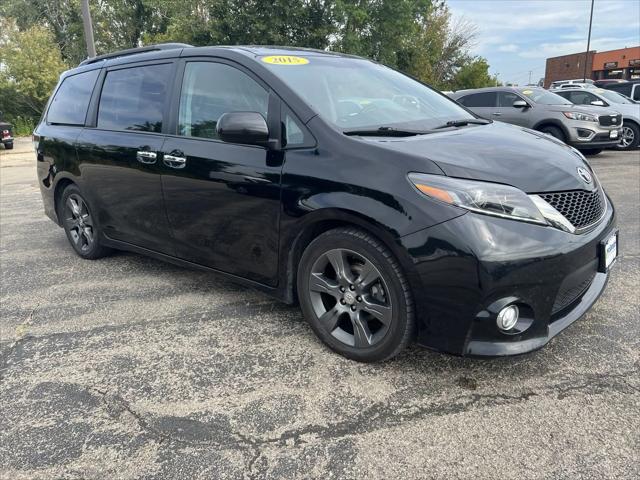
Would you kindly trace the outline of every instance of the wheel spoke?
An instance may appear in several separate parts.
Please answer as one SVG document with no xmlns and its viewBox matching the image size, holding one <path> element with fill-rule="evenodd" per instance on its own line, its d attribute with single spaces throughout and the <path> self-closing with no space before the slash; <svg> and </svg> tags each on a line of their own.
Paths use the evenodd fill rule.
<svg viewBox="0 0 640 480">
<path fill-rule="evenodd" d="M 93 226 L 93 224 L 92 217 L 87 213 L 86 213 L 82 215 L 82 219 L 84 224 L 89 226 Z"/>
<path fill-rule="evenodd" d="M 357 348 L 362 348 L 371 346 L 372 335 L 366 322 L 356 316 L 352 317 L 352 321 L 354 332 L 354 346 Z"/>
<path fill-rule="evenodd" d="M 72 238 L 75 244 L 80 244 L 81 242 L 81 236 L 79 227 L 77 225 L 75 226 L 69 230 Z"/>
<path fill-rule="evenodd" d="M 362 310 L 368 313 L 378 320 L 383 324 L 387 326 L 390 325 L 392 318 L 392 308 L 389 306 L 381 304 L 377 302 L 371 300 L 371 298 L 363 298 Z"/>
<path fill-rule="evenodd" d="M 337 298 L 341 297 L 341 293 L 339 290 L 339 284 L 335 281 L 328 278 L 322 274 L 312 273 L 309 284 L 309 289 L 314 292 L 325 293 Z"/>
<path fill-rule="evenodd" d="M 332 250 L 328 252 L 327 251 L 326 255 L 330 262 L 338 277 L 338 279 L 342 279 L 350 283 L 354 282 L 353 281 L 353 276 L 347 259 L 344 251 L 340 250 Z"/>
<path fill-rule="evenodd" d="M 366 288 L 371 285 L 381 277 L 378 271 L 371 262 L 365 261 L 364 265 L 362 266 L 357 280 L 356 281 L 361 288 Z"/>
<path fill-rule="evenodd" d="M 83 232 L 88 245 L 90 245 L 92 242 L 93 244 L 93 233 L 91 228 L 87 226 L 86 225 L 83 229 Z"/>
<path fill-rule="evenodd" d="M 342 312 L 335 306 L 324 313 L 319 319 L 324 328 L 330 332 L 336 329 L 338 322 L 340 316 Z"/>
<path fill-rule="evenodd" d="M 77 216 L 80 215 L 80 206 L 76 200 L 72 197 L 69 197 L 67 201 L 68 206 L 73 214 Z"/>
</svg>

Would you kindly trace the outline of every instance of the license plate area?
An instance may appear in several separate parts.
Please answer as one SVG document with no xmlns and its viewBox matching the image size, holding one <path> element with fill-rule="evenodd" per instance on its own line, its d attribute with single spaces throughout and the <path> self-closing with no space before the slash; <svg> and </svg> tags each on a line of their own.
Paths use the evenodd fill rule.
<svg viewBox="0 0 640 480">
<path fill-rule="evenodd" d="M 619 231 L 615 230 L 599 243 L 599 259 L 600 257 L 599 268 L 599 272 L 608 272 L 617 259 L 618 253 L 618 235 Z"/>
</svg>

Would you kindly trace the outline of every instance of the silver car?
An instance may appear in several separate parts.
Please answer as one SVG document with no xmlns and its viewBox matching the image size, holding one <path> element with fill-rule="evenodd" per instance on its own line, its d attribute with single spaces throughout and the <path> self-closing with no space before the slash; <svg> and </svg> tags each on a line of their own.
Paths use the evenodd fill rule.
<svg viewBox="0 0 640 480">
<path fill-rule="evenodd" d="M 604 148 L 615 147 L 619 141 L 622 123 L 622 115 L 616 110 L 593 106 L 577 106 L 561 96 L 538 87 L 493 87 L 489 88 L 457 91 L 449 96 L 482 117 L 522 126 L 543 132 L 555 137 L 589 155 L 600 153 Z"/>
<path fill-rule="evenodd" d="M 623 116 L 623 125 L 618 149 L 629 150 L 637 148 L 640 141 L 640 104 L 619 93 L 612 90 L 593 88 L 588 90 L 580 89 L 565 89 L 553 91 L 576 105 L 587 105 L 601 107 L 610 107 L 620 112 Z"/>
</svg>

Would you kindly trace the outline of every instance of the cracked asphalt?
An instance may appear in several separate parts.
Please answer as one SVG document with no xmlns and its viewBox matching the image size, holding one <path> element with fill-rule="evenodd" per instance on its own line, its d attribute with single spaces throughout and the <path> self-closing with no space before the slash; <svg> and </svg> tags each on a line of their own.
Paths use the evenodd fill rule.
<svg viewBox="0 0 640 480">
<path fill-rule="evenodd" d="M 260 293 L 201 272 L 187 270 L 134 254 L 120 253 L 98 261 L 84 261 L 75 256 L 62 230 L 44 216 L 35 174 L 35 161 L 29 140 L 20 140 L 13 151 L 0 150 L 0 479 L 332 479 L 627 479 L 640 478 L 640 152 L 606 152 L 590 160 L 618 209 L 620 256 L 605 294 L 586 316 L 538 352 L 514 358 L 487 360 L 459 358 L 412 347 L 395 360 L 382 364 L 362 365 L 328 352 L 316 339 L 297 308 L 285 306 Z"/>
</svg>

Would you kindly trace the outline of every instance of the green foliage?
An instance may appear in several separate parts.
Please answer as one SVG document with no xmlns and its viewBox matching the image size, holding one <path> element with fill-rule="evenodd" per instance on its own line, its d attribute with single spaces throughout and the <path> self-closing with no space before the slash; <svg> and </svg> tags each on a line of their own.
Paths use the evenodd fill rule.
<svg viewBox="0 0 640 480">
<path fill-rule="evenodd" d="M 491 86 L 495 86 L 497 83 L 497 79 L 489 74 L 489 66 L 485 58 L 479 57 L 475 57 L 466 62 L 455 74 L 451 86 L 452 90 L 479 88 Z"/>
<path fill-rule="evenodd" d="M 19 31 L 15 23 L 5 20 L 1 20 L 0 25 L 3 35 L 0 39 L 0 109 L 8 120 L 14 122 L 18 121 L 21 125 L 30 125 L 39 117 L 50 95 L 58 80 L 60 73 L 67 68 L 62 60 L 60 52 L 50 31 L 45 27 L 34 25 L 23 31 Z"/>
</svg>

